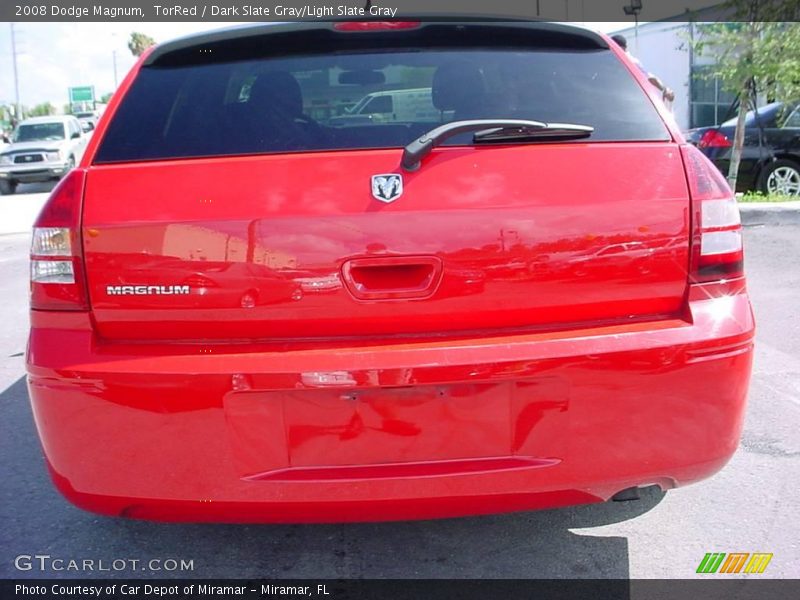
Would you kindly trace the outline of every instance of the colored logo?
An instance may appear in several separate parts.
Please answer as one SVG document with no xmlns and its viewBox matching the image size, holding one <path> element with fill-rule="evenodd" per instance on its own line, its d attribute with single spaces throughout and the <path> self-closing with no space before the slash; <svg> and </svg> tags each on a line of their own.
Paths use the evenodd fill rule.
<svg viewBox="0 0 800 600">
<path fill-rule="evenodd" d="M 773 557 L 773 553 L 706 553 L 704 557 L 697 568 L 696 572 L 704 574 L 719 573 L 748 573 L 759 574 L 764 572 Z"/>
</svg>

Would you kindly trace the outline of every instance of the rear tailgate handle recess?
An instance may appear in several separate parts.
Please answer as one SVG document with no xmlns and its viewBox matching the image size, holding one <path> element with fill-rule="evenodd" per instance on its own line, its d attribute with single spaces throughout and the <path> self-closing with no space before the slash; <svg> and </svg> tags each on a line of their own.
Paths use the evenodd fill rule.
<svg viewBox="0 0 800 600">
<path fill-rule="evenodd" d="M 442 278 L 442 261 L 436 256 L 391 256 L 389 257 L 368 257 L 348 260 L 342 267 L 342 277 L 346 287 L 354 298 L 361 300 L 426 299 L 434 294 Z"/>
</svg>

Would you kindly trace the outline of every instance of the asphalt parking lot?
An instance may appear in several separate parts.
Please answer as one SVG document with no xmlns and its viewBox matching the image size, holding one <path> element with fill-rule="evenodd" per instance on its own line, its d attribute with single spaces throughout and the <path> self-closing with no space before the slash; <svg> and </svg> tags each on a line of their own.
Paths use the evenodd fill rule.
<svg viewBox="0 0 800 600">
<path fill-rule="evenodd" d="M 740 449 L 723 472 L 702 483 L 663 494 L 649 494 L 637 502 L 463 519 L 378 524 L 261 526 L 162 524 L 99 517 L 72 507 L 55 492 L 46 474 L 27 399 L 23 356 L 27 331 L 27 234 L 0 235 L 0 439 L 0 577 L 183 577 L 354 578 L 690 578 L 706 552 L 769 552 L 775 555 L 762 577 L 800 578 L 800 389 L 800 212 L 789 213 L 755 213 L 746 226 L 747 271 L 758 322 L 756 362 L 745 429 Z M 117 571 L 81 572 L 15 568 L 15 557 L 36 554 L 67 560 L 139 560 L 138 567 Z M 191 571 L 160 571 L 142 567 L 154 559 L 193 561 Z M 40 196 L 16 198 L 17 202 L 39 202 Z"/>
</svg>

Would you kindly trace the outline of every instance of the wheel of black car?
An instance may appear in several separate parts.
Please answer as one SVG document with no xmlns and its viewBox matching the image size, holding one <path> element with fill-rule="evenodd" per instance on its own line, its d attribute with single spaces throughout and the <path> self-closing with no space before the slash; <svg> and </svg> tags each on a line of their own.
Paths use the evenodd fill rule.
<svg viewBox="0 0 800 600">
<path fill-rule="evenodd" d="M 7 195 L 14 194 L 17 186 L 17 182 L 10 181 L 4 180 L 0 180 L 0 194 Z"/>
<path fill-rule="evenodd" d="M 781 159 L 772 162 L 765 168 L 760 177 L 759 182 L 759 189 L 766 194 L 775 194 L 793 196 L 800 196 L 800 165 L 790 160 Z"/>
</svg>

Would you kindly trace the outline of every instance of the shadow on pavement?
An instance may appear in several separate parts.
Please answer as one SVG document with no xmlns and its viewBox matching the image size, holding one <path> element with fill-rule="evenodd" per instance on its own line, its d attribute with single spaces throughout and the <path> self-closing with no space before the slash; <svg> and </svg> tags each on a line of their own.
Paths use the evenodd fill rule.
<svg viewBox="0 0 800 600">
<path fill-rule="evenodd" d="M 25 183 L 19 184 L 15 193 L 18 194 L 45 193 L 51 192 L 58 182 L 56 179 L 52 181 L 25 184 Z"/>
<path fill-rule="evenodd" d="M 388 523 L 333 525 L 220 525 L 166 524 L 99 517 L 74 508 L 59 496 L 47 477 L 30 410 L 23 377 L 0 394 L 3 417 L 0 429 L 0 479 L 3 483 L 0 516 L 5 534 L 0 538 L 0 577 L 123 577 L 386 578 L 629 578 L 628 538 L 583 536 L 572 533 L 570 529 L 600 526 L 635 518 L 656 506 L 665 494 L 648 490 L 639 501 L 593 505 L 554 510 L 446 520 Z M 109 564 L 116 559 L 192 559 L 194 569 L 187 572 L 122 571 L 118 572 L 16 571 L 14 556 L 39 553 L 65 559 L 102 559 Z"/>
</svg>

